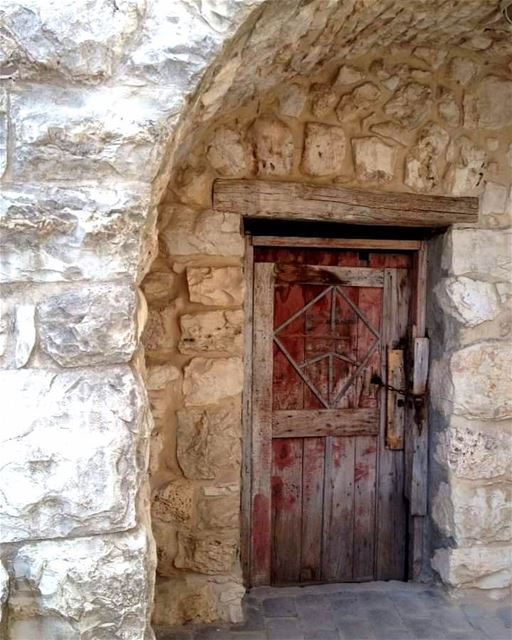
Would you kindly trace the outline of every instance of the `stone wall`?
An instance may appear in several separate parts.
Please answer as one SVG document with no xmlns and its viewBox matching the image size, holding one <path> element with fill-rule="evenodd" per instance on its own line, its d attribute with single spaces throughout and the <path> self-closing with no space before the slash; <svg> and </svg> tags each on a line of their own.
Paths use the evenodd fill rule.
<svg viewBox="0 0 512 640">
<path fill-rule="evenodd" d="M 443 237 L 438 260 L 432 247 L 432 279 L 429 305 L 444 325 L 429 322 L 435 357 L 432 376 L 433 422 L 439 410 L 445 417 L 430 443 L 442 472 L 433 473 L 432 493 L 436 551 L 433 566 L 447 585 L 500 588 L 510 583 L 503 545 L 510 542 L 508 494 L 505 460 L 512 461 L 507 450 L 496 476 L 478 468 L 480 454 L 472 451 L 474 440 L 495 434 L 505 442 L 507 422 L 512 416 L 508 370 L 510 331 L 510 224 L 512 213 L 511 149 L 512 145 L 512 85 L 507 60 L 494 60 L 492 72 L 480 57 L 461 50 L 436 50 L 398 46 L 387 52 L 378 49 L 340 65 L 328 65 L 317 74 L 299 75 L 290 82 L 240 105 L 237 110 L 209 123 L 186 158 L 176 168 L 159 215 L 160 252 L 142 286 L 149 306 L 149 320 L 143 337 L 150 384 L 150 399 L 155 419 L 152 484 L 154 493 L 153 523 L 159 556 L 155 620 L 158 624 L 225 618 L 237 621 L 241 578 L 239 559 L 240 408 L 244 278 L 241 270 L 243 249 L 240 217 L 211 210 L 212 183 L 216 177 L 281 179 L 401 192 L 481 196 L 481 220 L 478 229 L 455 228 Z M 470 480 L 451 466 L 473 455 Z M 447 380 L 453 380 L 454 397 L 449 399 Z M 486 513 L 485 523 L 474 522 L 476 513 Z"/>
<path fill-rule="evenodd" d="M 482 203 L 484 231 L 477 233 L 489 261 L 507 223 L 510 153 L 510 70 L 501 62 L 510 52 L 510 30 L 497 13 L 495 0 L 447 0 L 418 7 L 407 0 L 384 1 L 208 0 L 200 3 L 160 0 L 87 0 L 75 1 L 9 0 L 2 4 L 0 62 L 0 363 L 3 395 L 0 514 L 0 632 L 11 640 L 152 638 L 149 620 L 153 598 L 155 555 L 149 519 L 148 446 L 153 423 L 147 407 L 150 394 L 156 425 L 151 463 L 154 527 L 160 550 L 157 619 L 173 620 L 239 617 L 238 519 L 239 395 L 242 248 L 236 219 L 209 213 L 209 191 L 214 175 L 283 175 L 394 190 L 433 188 L 434 193 L 483 189 L 482 164 L 487 162 L 488 185 Z M 472 404 L 462 400 L 468 422 L 462 428 L 446 417 L 449 460 L 481 460 L 482 474 L 467 481 L 486 486 L 490 467 L 501 468 L 503 421 L 474 416 Z M 436 163 L 447 137 L 440 130 L 421 130 L 407 118 L 399 123 L 404 140 L 371 129 L 367 104 L 379 106 L 377 119 L 395 121 L 417 87 L 381 117 L 391 96 L 411 81 L 430 86 L 433 110 L 420 129 L 432 119 L 450 135 L 446 159 Z M 340 79 L 334 97 L 350 94 L 342 107 L 336 103 L 322 116 L 321 86 L 314 115 L 309 77 L 328 85 L 350 57 L 363 68 L 365 80 Z M 455 316 L 451 336 L 474 336 L 501 349 L 506 337 L 495 318 L 466 330 Z M 455 95 L 436 96 L 429 61 L 438 63 L 428 44 L 448 50 L 455 46 L 463 61 L 435 72 Z M 456 544 L 472 549 L 471 581 L 500 543 L 464 535 Z M 442 276 L 475 280 L 504 298 L 503 274 L 489 278 L 486 261 L 477 269 Z M 370 68 L 369 51 L 407 41 L 410 49 L 393 48 L 393 70 Z M 449 581 L 468 574 L 455 549 L 442 565 Z M 308 154 L 301 158 L 305 120 L 320 126 L 308 128 Z M 145 332 L 148 373 L 139 339 L 149 312 L 151 318 Z M 463 342 L 450 342 L 453 367 Z M 157 206 L 161 198 L 160 246 L 157 250 Z M 351 91 L 369 80 L 380 88 L 378 98 L 372 87 Z M 325 160 L 318 157 L 317 144 L 330 148 Z M 352 137 L 357 141 L 356 173 L 352 161 Z M 404 162 L 410 168 L 407 186 L 403 182 Z M 351 124 L 344 117 L 347 110 L 358 114 Z M 152 264 L 143 286 L 147 304 L 138 287 Z M 230 386 L 215 383 L 229 373 Z M 455 474 L 444 481 L 451 493 Z M 377 166 L 368 151 L 379 150 Z M 460 438 L 467 456 L 458 455 Z M 257 144 L 259 169 L 252 155 Z"/>
</svg>

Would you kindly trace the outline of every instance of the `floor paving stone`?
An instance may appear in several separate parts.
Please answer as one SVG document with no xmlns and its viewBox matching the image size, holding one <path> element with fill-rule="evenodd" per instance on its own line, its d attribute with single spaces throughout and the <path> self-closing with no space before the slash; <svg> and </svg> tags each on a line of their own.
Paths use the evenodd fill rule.
<svg viewBox="0 0 512 640">
<path fill-rule="evenodd" d="M 304 587 L 280 588 L 260 587 L 249 592 L 244 601 L 245 621 L 236 625 L 186 626 L 155 630 L 157 640 L 512 640 L 512 622 L 511 607 L 506 603 L 494 603 L 482 596 L 476 599 L 450 598 L 440 587 L 396 582 L 375 582 L 377 583 L 316 585 Z"/>
</svg>

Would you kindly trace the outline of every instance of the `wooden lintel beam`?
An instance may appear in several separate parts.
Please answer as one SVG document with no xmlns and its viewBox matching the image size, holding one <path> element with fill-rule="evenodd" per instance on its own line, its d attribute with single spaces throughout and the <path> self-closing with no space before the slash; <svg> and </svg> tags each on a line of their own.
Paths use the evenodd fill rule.
<svg viewBox="0 0 512 640">
<path fill-rule="evenodd" d="M 220 180 L 214 183 L 213 198 L 214 210 L 237 213 L 247 217 L 325 221 L 373 225 L 384 225 L 422 227 L 448 226 L 455 223 L 472 224 L 478 222 L 478 197 L 451 197 L 400 193 L 374 192 L 329 185 L 315 185 L 291 182 L 275 182 L 255 180 Z"/>
</svg>

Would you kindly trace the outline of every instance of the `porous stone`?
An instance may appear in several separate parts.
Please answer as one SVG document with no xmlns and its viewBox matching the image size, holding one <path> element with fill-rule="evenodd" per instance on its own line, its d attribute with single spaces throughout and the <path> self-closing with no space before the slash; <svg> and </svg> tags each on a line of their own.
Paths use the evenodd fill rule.
<svg viewBox="0 0 512 640">
<path fill-rule="evenodd" d="M 342 128 L 320 124 L 311 123 L 307 123 L 305 130 L 305 138 L 304 151 L 302 161 L 302 170 L 307 174 L 314 176 L 321 176 L 342 173 L 346 150 L 346 137 Z"/>
<path fill-rule="evenodd" d="M 213 479 L 227 468 L 237 469 L 240 462 L 240 407 L 236 404 L 200 409 L 186 409 L 177 411 L 177 457 L 184 474 L 187 478 L 196 479 Z"/>
<path fill-rule="evenodd" d="M 225 351 L 237 355 L 241 354 L 243 347 L 243 335 L 242 330 L 243 314 L 241 310 L 226 311 L 211 311 L 194 314 L 187 314 L 180 317 L 181 336 L 179 347 L 180 351 L 185 354 L 198 352 Z"/>
<path fill-rule="evenodd" d="M 324 118 L 329 112 L 333 110 L 338 100 L 338 94 L 332 87 L 330 84 L 314 84 L 311 88 L 312 92 L 311 109 L 314 116 L 318 118 Z"/>
<path fill-rule="evenodd" d="M 435 290 L 435 295 L 443 311 L 448 313 L 466 326 L 473 327 L 492 319 L 500 312 L 500 302 L 495 285 L 462 276 L 457 278 L 446 278 L 440 281 Z"/>
<path fill-rule="evenodd" d="M 0 202 L 0 250 L 2 257 L 0 264 L 0 282 L 47 282 L 89 280 L 95 281 L 116 280 L 122 278 L 132 279 L 138 271 L 140 263 L 141 232 L 150 208 L 150 191 L 146 185 L 121 185 L 113 183 L 111 187 L 98 186 L 60 187 L 25 186 L 21 188 L 4 188 Z"/>
<path fill-rule="evenodd" d="M 396 147 L 387 144 L 376 137 L 367 137 L 365 138 L 357 138 L 352 140 L 355 168 L 357 178 L 362 181 L 388 182 L 393 178 L 395 169 L 396 159 Z"/>
<path fill-rule="evenodd" d="M 220 359 L 211 359 L 198 357 L 193 359 L 185 369 L 183 388 L 185 406 L 213 404 L 225 398 L 237 395 L 242 392 L 243 374 L 242 360 L 236 357 Z"/>
<path fill-rule="evenodd" d="M 190 267 L 186 270 L 190 301 L 197 302 L 205 305 L 214 306 L 238 306 L 243 304 L 245 287 L 242 271 L 240 267 Z"/>
<path fill-rule="evenodd" d="M 83 286 L 75 290 L 52 296 L 40 303 L 37 310 L 42 349 L 63 367 L 72 367 L 105 364 L 115 364 L 129 362 L 136 348 L 137 336 L 136 318 L 137 296 L 134 287 L 112 283 Z"/>
<path fill-rule="evenodd" d="M 95 371 L 78 369 L 61 373 L 39 370 L 0 371 L 1 386 L 5 394 L 3 413 L 5 419 L 1 434 L 3 464 L 0 470 L 0 543 L 75 535 L 84 535 L 128 529 L 135 526 L 136 499 L 145 463 L 143 454 L 148 426 L 142 409 L 143 399 L 134 375 L 128 367 L 117 367 Z"/>
<path fill-rule="evenodd" d="M 249 147 L 246 143 L 242 141 L 240 133 L 237 131 L 228 127 L 221 127 L 215 131 L 213 138 L 207 147 L 207 158 L 212 168 L 221 175 L 233 177 L 244 177 L 251 173 L 252 167 L 252 160 Z"/>
<path fill-rule="evenodd" d="M 153 625 L 167 626 L 195 623 L 207 624 L 219 620 L 219 615 L 216 599 L 211 584 L 198 576 L 175 577 L 157 581 L 156 587 L 155 608 L 153 614 Z"/>
<path fill-rule="evenodd" d="M 510 556 L 510 547 L 499 547 L 471 546 L 452 549 L 437 549 L 431 562 L 433 569 L 439 573 L 444 583 L 454 587 L 489 589 L 498 589 L 510 586 L 512 579 Z"/>
<path fill-rule="evenodd" d="M 360 117 L 366 114 L 375 104 L 381 96 L 381 91 L 378 86 L 370 82 L 367 82 L 355 88 L 350 92 L 343 95 L 336 109 L 336 115 L 341 124 L 345 121 Z"/>
<path fill-rule="evenodd" d="M 449 78 L 457 84 L 464 86 L 466 86 L 475 75 L 478 65 L 469 58 L 455 57 L 449 62 L 447 74 Z"/>
<path fill-rule="evenodd" d="M 175 560 L 176 568 L 187 569 L 204 574 L 213 574 L 229 572 L 233 567 L 238 552 L 238 540 L 232 535 L 223 534 L 210 532 L 203 536 L 178 533 L 178 554 Z"/>
<path fill-rule="evenodd" d="M 487 281 L 498 281 L 508 282 L 512 263 L 511 247 L 512 239 L 512 234 L 510 230 L 458 229 L 452 229 L 446 237 L 442 260 L 442 266 L 455 276 L 466 276 Z"/>
<path fill-rule="evenodd" d="M 479 85 L 477 90 L 478 110 L 478 123 L 481 127 L 486 128 L 495 129 L 507 126 L 512 123 L 512 81 L 493 76 L 490 76 L 483 79 Z"/>
<path fill-rule="evenodd" d="M 435 123 L 430 123 L 421 130 L 414 148 L 413 146 L 406 158 L 405 171 L 405 183 L 416 191 L 429 191 L 438 187 L 441 179 L 441 171 L 444 164 L 444 156 L 449 140 L 449 134 L 441 127 Z"/>
<path fill-rule="evenodd" d="M 512 417 L 512 378 L 511 374 L 512 352 L 512 345 L 505 343 L 484 342 L 469 346 L 455 352 L 451 359 L 452 382 L 454 390 L 453 395 L 453 412 L 457 415 L 462 415 L 472 419 L 483 419 L 502 420 Z"/>
<path fill-rule="evenodd" d="M 151 308 L 148 314 L 148 318 L 143 331 L 141 339 L 146 351 L 158 353 L 160 356 L 165 355 L 169 355 L 175 347 L 178 339 L 178 330 L 176 325 L 174 304 L 162 310 Z"/>
<path fill-rule="evenodd" d="M 240 215 L 208 210 L 203 211 L 199 213 L 187 207 L 176 205 L 173 209 L 170 222 L 160 235 L 166 246 L 170 256 L 192 255 L 196 254 L 228 256 L 242 256 L 244 252 L 244 241 L 241 232 Z"/>
<path fill-rule="evenodd" d="M 449 127 L 457 127 L 460 123 L 460 108 L 454 93 L 451 89 L 445 87 L 441 88 L 438 103 L 438 110 L 441 118 Z"/>
<path fill-rule="evenodd" d="M 193 513 L 194 491 L 194 485 L 190 481 L 182 479 L 176 479 L 168 483 L 158 490 L 153 499 L 152 510 L 153 516 L 164 522 L 169 522 L 186 523 L 190 521 Z"/>
<path fill-rule="evenodd" d="M 302 112 L 306 103 L 308 95 L 308 90 L 306 86 L 296 83 L 292 83 L 281 90 L 279 94 L 279 110 L 282 115 L 289 117 L 298 117 Z"/>
<path fill-rule="evenodd" d="M 487 154 L 485 150 L 480 148 L 467 137 L 463 136 L 452 141 L 448 147 L 447 158 L 450 164 L 446 177 L 446 182 L 453 195 L 474 195 L 476 191 L 481 184 L 487 163 Z"/>
<path fill-rule="evenodd" d="M 6 570 L 2 562 L 0 562 L 0 626 L 5 615 L 5 606 L 7 602 L 9 595 L 9 575 Z"/>
<path fill-rule="evenodd" d="M 411 82 L 398 89 L 388 102 L 384 106 L 384 112 L 389 116 L 393 117 L 403 126 L 413 128 L 419 125 L 428 116 L 433 104 L 432 97 L 432 91 L 430 87 L 416 82 Z"/>
<path fill-rule="evenodd" d="M 252 126 L 250 132 L 253 141 L 255 154 L 257 163 L 257 170 L 259 175 L 287 175 L 291 170 L 293 165 L 294 149 L 293 137 L 289 128 L 282 122 L 274 117 L 269 116 L 257 119 Z"/>
<path fill-rule="evenodd" d="M 12 563 L 13 577 L 9 606 L 10 610 L 9 637 L 15 640 L 43 640 L 116 637 L 137 640 L 151 636 L 147 604 L 152 595 L 155 566 L 151 543 L 144 531 L 139 528 L 128 533 L 35 542 L 21 546 L 16 552 Z"/>
</svg>

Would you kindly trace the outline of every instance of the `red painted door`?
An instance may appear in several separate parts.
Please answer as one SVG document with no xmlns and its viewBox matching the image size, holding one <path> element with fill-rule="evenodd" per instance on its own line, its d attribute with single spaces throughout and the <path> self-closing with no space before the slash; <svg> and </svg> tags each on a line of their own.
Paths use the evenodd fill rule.
<svg viewBox="0 0 512 640">
<path fill-rule="evenodd" d="M 404 387 L 404 353 L 409 321 L 411 256 L 406 253 L 304 249 L 261 248 L 255 250 L 253 392 L 251 584 L 286 584 L 406 578 L 406 507 L 404 495 L 404 397 L 392 396 L 376 383 L 376 378 Z"/>
</svg>

